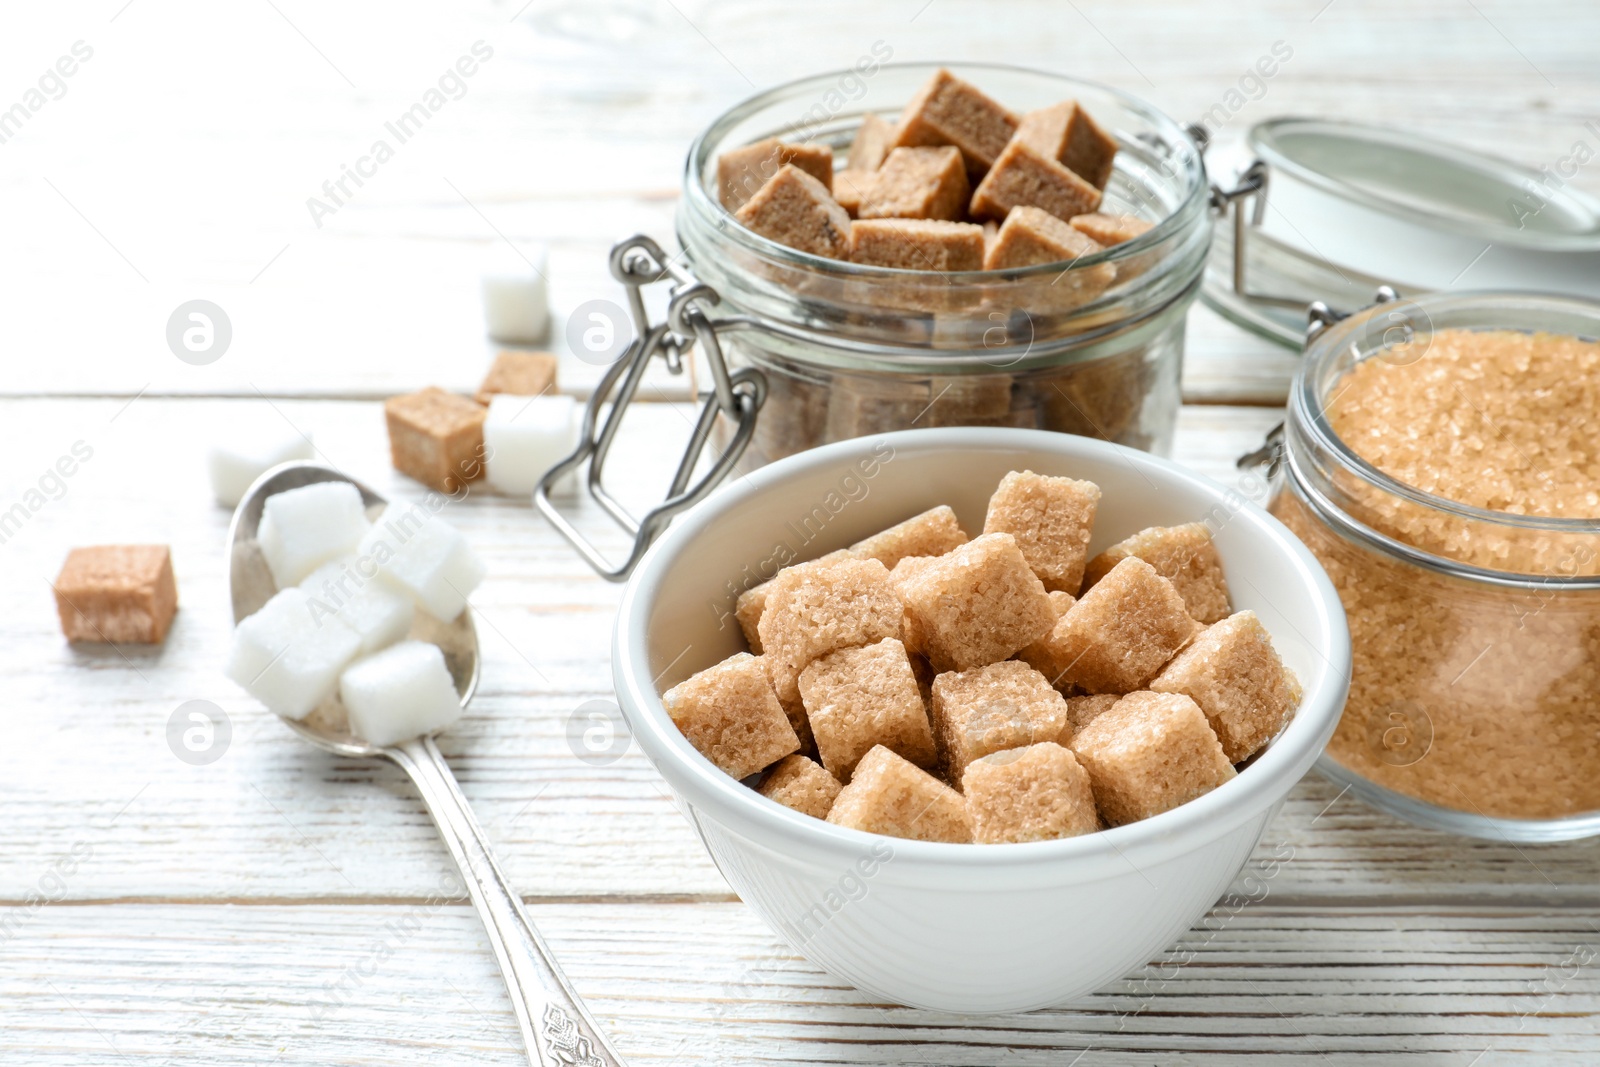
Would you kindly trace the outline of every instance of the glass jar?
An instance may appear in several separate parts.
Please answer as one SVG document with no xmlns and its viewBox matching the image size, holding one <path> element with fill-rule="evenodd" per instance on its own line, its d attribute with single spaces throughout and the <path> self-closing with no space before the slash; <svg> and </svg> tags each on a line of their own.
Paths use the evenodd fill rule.
<svg viewBox="0 0 1600 1067">
<path fill-rule="evenodd" d="M 1198 148 L 1182 127 L 1149 105 L 1115 90 L 1038 71 L 1005 66 L 963 65 L 948 68 L 1018 113 L 1073 98 L 1121 143 L 1102 210 L 1139 216 L 1156 225 L 1137 239 L 1072 262 L 1014 270 L 940 273 L 858 265 L 803 253 L 768 240 L 738 224 L 717 199 L 717 158 L 724 151 L 770 136 L 828 144 L 842 158 L 863 115 L 873 112 L 892 118 L 939 67 L 931 64 L 884 64 L 866 57 L 855 69 L 807 78 L 752 97 L 715 120 L 690 148 L 676 230 L 691 270 L 720 297 L 718 325 L 730 363 L 764 371 L 770 389 L 742 464 L 748 468 L 827 442 L 874 432 L 926 426 L 977 425 L 1036 427 L 1088 435 L 1165 453 L 1169 448 L 1180 400 L 1180 376 L 1186 313 L 1198 290 L 1211 235 L 1207 184 Z"/>
<path fill-rule="evenodd" d="M 1425 352 L 1428 332 L 1449 328 L 1552 333 L 1590 339 L 1600 336 L 1600 305 L 1583 300 L 1512 293 L 1460 293 L 1376 305 L 1313 336 L 1290 398 L 1282 450 L 1283 472 L 1270 507 L 1318 556 L 1338 589 L 1349 619 L 1353 649 L 1352 687 L 1340 725 L 1319 766 L 1325 774 L 1381 809 L 1424 826 L 1491 839 L 1546 842 L 1600 834 L 1600 520 L 1544 517 L 1485 510 L 1430 494 L 1386 475 L 1364 459 L 1330 426 L 1328 407 L 1345 374 L 1362 361 Z M 1490 426 L 1494 433 L 1516 434 L 1519 426 Z"/>
</svg>

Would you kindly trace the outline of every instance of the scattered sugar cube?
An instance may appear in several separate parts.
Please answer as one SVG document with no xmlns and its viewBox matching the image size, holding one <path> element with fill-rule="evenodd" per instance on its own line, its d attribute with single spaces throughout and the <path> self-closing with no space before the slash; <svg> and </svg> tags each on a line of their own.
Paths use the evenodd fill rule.
<svg viewBox="0 0 1600 1067">
<path fill-rule="evenodd" d="M 1253 612 L 1244 610 L 1206 628 L 1150 682 L 1151 691 L 1183 694 L 1195 700 L 1215 732 L 1230 763 L 1241 763 L 1270 741 L 1286 724 L 1301 695 L 1297 678 L 1281 661 L 1265 628 Z"/>
<path fill-rule="evenodd" d="M 1014 114 L 969 83 L 941 69 L 917 93 L 904 108 L 892 143 L 894 147 L 952 145 L 961 150 L 970 176 L 975 180 L 981 177 L 1003 152 L 1016 130 L 1018 122 Z"/>
<path fill-rule="evenodd" d="M 868 173 L 875 171 L 882 165 L 889 151 L 894 134 L 894 126 L 875 113 L 866 113 L 857 129 L 848 152 L 846 170 Z"/>
<path fill-rule="evenodd" d="M 935 749 L 927 715 L 915 675 L 903 644 L 894 638 L 873 645 L 838 650 L 811 662 L 799 675 L 799 689 L 822 764 L 835 778 L 847 783 L 861 758 L 879 744 L 925 769 L 935 766 Z"/>
<path fill-rule="evenodd" d="M 959 222 L 964 216 L 970 188 L 961 152 L 953 146 L 915 148 L 894 148 L 874 176 L 870 189 L 859 205 L 857 216 L 863 219 L 886 218 L 939 219 Z"/>
<path fill-rule="evenodd" d="M 1141 559 L 1130 557 L 1120 562 L 1070 608 L 1058 625 L 1056 636 L 1069 663 L 1064 677 L 1091 693 L 1129 693 L 1144 687 L 1200 628 L 1185 611 L 1183 601 L 1172 584 Z"/>
<path fill-rule="evenodd" d="M 969 763 L 995 752 L 1046 742 L 1066 743 L 1069 733 L 1067 702 L 1042 674 L 1022 662 L 1011 660 L 936 676 L 932 689 L 932 726 L 940 764 L 948 781 L 960 784 Z"/>
<path fill-rule="evenodd" d="M 833 151 L 825 145 L 784 143 L 772 137 L 748 145 L 723 152 L 718 159 L 718 182 L 721 204 L 731 212 L 737 212 L 785 165 L 792 165 L 816 180 L 827 190 L 831 189 L 833 174 Z"/>
<path fill-rule="evenodd" d="M 1090 833 L 1101 828 L 1088 774 L 1069 749 L 1048 741 L 1009 751 L 995 753 L 976 760 L 966 770 L 962 782 L 973 824 L 975 842 L 982 844 L 1013 843 L 1064 838 Z"/>
<path fill-rule="evenodd" d="M 970 208 L 972 215 L 980 219 L 1003 220 L 1009 211 L 1022 206 L 1036 206 L 1063 220 L 1097 210 L 1101 200 L 1100 191 L 1057 161 L 1042 154 L 1021 139 L 1012 139 L 973 193 Z"/>
<path fill-rule="evenodd" d="M 1089 542 L 1101 491 L 1093 482 L 1014 471 L 1004 476 L 989 503 L 983 532 L 1011 534 L 1029 564 L 1048 590 L 1077 594 L 1081 586 Z"/>
<path fill-rule="evenodd" d="M 785 757 L 766 771 L 757 787 L 757 791 L 768 798 L 802 813 L 818 819 L 825 819 L 842 788 L 841 783 L 814 761 L 802 755 L 791 755 Z"/>
<path fill-rule="evenodd" d="M 312 484 L 274 494 L 265 500 L 257 532 L 258 544 L 278 588 L 285 589 L 298 584 L 316 568 L 331 559 L 353 552 L 369 528 L 360 491 L 348 482 L 331 481 Z"/>
<path fill-rule="evenodd" d="M 1068 714 L 1071 736 L 1074 736 L 1097 717 L 1112 708 L 1121 697 L 1116 694 L 1089 694 L 1067 697 Z"/>
<path fill-rule="evenodd" d="M 416 610 L 413 601 L 379 578 L 377 564 L 369 559 L 365 562 L 353 554 L 334 559 L 317 568 L 300 583 L 299 587 L 322 606 L 317 609 L 330 611 L 360 636 L 362 654 L 375 652 L 403 639 L 409 631 Z"/>
<path fill-rule="evenodd" d="M 523 247 L 513 258 L 497 247 L 493 253 L 493 265 L 483 273 L 481 285 L 487 332 L 495 340 L 515 344 L 537 343 L 545 337 L 549 325 L 548 254 L 542 246 Z"/>
<path fill-rule="evenodd" d="M 445 729 L 459 718 L 463 709 L 441 649 L 432 643 L 409 639 L 362 658 L 342 672 L 339 683 L 340 694 L 348 713 L 352 732 L 375 746 L 388 746 Z"/>
<path fill-rule="evenodd" d="M 548 470 L 575 450 L 578 441 L 579 415 L 576 399 L 565 395 L 528 396 L 496 395 L 491 398 L 483 428 L 488 483 L 500 493 L 529 497 Z M 571 492 L 577 482 L 570 473 L 557 484 L 560 491 Z"/>
<path fill-rule="evenodd" d="M 225 674 L 276 714 L 290 719 L 301 720 L 334 692 L 341 672 L 360 652 L 362 638 L 339 620 L 335 614 L 317 611 L 306 592 L 296 587 L 280 589 L 263 607 L 235 626 Z"/>
<path fill-rule="evenodd" d="M 759 656 L 762 652 L 758 623 L 765 610 L 767 596 L 777 576 L 745 590 L 737 597 L 735 614 L 752 652 Z M 854 554 L 849 550 L 841 549 L 826 554 L 814 560 L 795 565 L 785 570 L 828 563 L 838 559 L 851 558 Z"/>
<path fill-rule="evenodd" d="M 1111 826 L 1121 825 L 1157 815 L 1205 794 L 1236 775 L 1200 708 L 1188 696 L 1138 691 L 1122 697 L 1111 710 L 1096 717 L 1072 741 L 1071 746 L 1078 760 L 1088 772 L 1099 812 Z"/>
<path fill-rule="evenodd" d="M 440 492 L 454 493 L 464 485 L 480 478 L 484 472 L 484 423 L 487 410 L 475 401 L 435 387 L 429 387 L 419 392 L 391 398 L 385 402 L 385 414 L 393 466 L 399 471 Z"/>
<path fill-rule="evenodd" d="M 787 703 L 799 703 L 799 679 L 801 671 L 814 660 L 840 649 L 870 645 L 889 638 L 899 638 L 903 608 L 882 562 L 870 559 L 842 558 L 815 566 L 788 568 L 773 579 L 758 627 L 766 665 L 779 698 Z"/>
<path fill-rule="evenodd" d="M 844 787 L 829 812 L 826 820 L 839 826 L 901 838 L 939 842 L 966 843 L 972 841 L 972 824 L 963 795 L 883 746 L 877 746 L 861 759 L 850 782 Z"/>
<path fill-rule="evenodd" d="M 851 222 L 848 213 L 834 201 L 826 186 L 810 175 L 792 165 L 785 165 L 736 212 L 735 216 L 740 223 L 764 237 L 794 249 L 829 258 L 844 259 L 849 257 Z"/>
<path fill-rule="evenodd" d="M 53 585 L 58 615 L 64 636 L 71 642 L 94 642 L 158 644 L 164 641 L 177 608 L 177 592 L 169 548 L 164 545 L 119 545 L 72 548 Z"/>
<path fill-rule="evenodd" d="M 1101 250 L 1100 246 L 1054 216 L 1037 208 L 1025 206 L 1013 209 L 986 248 L 984 263 L 985 270 L 1018 269 L 1042 264 L 1069 262 Z M 1032 300 L 1050 310 L 1063 310 L 1090 302 L 1104 292 L 1116 280 L 1116 268 L 1109 262 L 1066 269 L 1050 280 L 1048 285 L 1040 285 Z"/>
<path fill-rule="evenodd" d="M 1015 137 L 1028 143 L 1042 154 L 1057 161 L 1096 189 L 1104 190 L 1113 170 L 1113 164 L 1118 145 L 1117 140 L 1104 130 L 1074 101 L 1070 100 L 1026 113 L 1021 119 Z"/>
<path fill-rule="evenodd" d="M 1076 688 L 1064 678 L 1071 660 L 1062 642 L 1056 640 L 1056 627 L 1060 627 L 1060 621 L 1077 599 L 1070 594 L 1059 591 L 1051 591 L 1048 596 L 1057 621 L 1054 627 L 1042 637 L 1018 652 L 1015 657 L 1032 667 L 1050 681 L 1053 686 L 1068 696 Z"/>
<path fill-rule="evenodd" d="M 1072 227 L 1104 247 L 1109 247 L 1132 240 L 1149 232 L 1155 224 L 1131 215 L 1119 214 L 1087 213 L 1071 217 L 1068 221 Z"/>
<path fill-rule="evenodd" d="M 1056 622 L 1044 585 L 1029 567 L 1014 538 L 1009 533 L 987 533 L 917 568 L 898 584 L 908 619 L 908 646 L 925 655 L 939 672 L 964 670 L 1005 659 L 1046 634 Z"/>
<path fill-rule="evenodd" d="M 901 269 L 933 271 L 981 271 L 984 250 L 982 229 L 978 226 L 959 222 L 913 219 L 872 219 L 858 221 L 851 227 L 849 257 L 855 263 Z"/>
<path fill-rule="evenodd" d="M 487 406 L 494 395 L 507 394 L 522 396 L 539 396 L 556 389 L 558 359 L 550 353 L 506 350 L 498 353 L 475 395 L 477 403 Z"/>
<path fill-rule="evenodd" d="M 739 653 L 667 690 L 662 699 L 670 718 L 692 745 L 714 764 L 734 778 L 742 779 L 797 751 L 800 743 L 772 689 L 762 657 Z"/>
<path fill-rule="evenodd" d="M 383 578 L 410 596 L 418 605 L 443 622 L 453 620 L 466 607 L 469 597 L 486 574 L 486 569 L 460 532 L 447 522 L 414 505 L 390 504 L 373 524 L 357 549 L 358 556 L 372 559 Z"/>
<path fill-rule="evenodd" d="M 1230 611 L 1229 592 L 1222 564 L 1207 527 L 1201 523 L 1190 523 L 1178 526 L 1148 528 L 1107 548 L 1088 563 L 1084 573 L 1084 588 L 1090 588 L 1123 559 L 1132 556 L 1142 559 L 1173 584 L 1184 601 L 1188 613 L 1199 622 L 1210 624 L 1226 618 Z"/>
<path fill-rule="evenodd" d="M 942 505 L 919 514 L 851 546 L 849 551 L 859 557 L 876 559 L 892 570 L 905 558 L 940 556 L 968 542 L 968 538 L 950 507 Z"/>
<path fill-rule="evenodd" d="M 280 427 L 259 427 L 237 432 L 230 429 L 228 441 L 213 444 L 208 453 L 208 469 L 214 495 L 218 502 L 230 507 L 236 506 L 254 482 L 266 471 L 282 463 L 313 458 L 315 449 L 311 438 L 282 423 Z"/>
</svg>

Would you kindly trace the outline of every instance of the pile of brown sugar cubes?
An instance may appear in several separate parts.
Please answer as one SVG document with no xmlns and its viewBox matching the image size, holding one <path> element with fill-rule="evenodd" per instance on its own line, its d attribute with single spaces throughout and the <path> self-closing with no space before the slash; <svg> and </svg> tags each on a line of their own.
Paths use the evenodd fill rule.
<svg viewBox="0 0 1600 1067">
<path fill-rule="evenodd" d="M 1300 699 L 1300 687 L 1254 612 L 1233 612 L 1221 561 L 1204 523 L 1146 529 L 1086 558 L 1101 490 L 1091 482 L 1024 471 L 1007 474 L 991 497 L 981 535 L 970 539 L 949 507 L 936 507 L 843 550 L 787 568 L 739 596 L 736 613 L 750 648 L 671 687 L 662 700 L 672 720 L 699 752 L 735 779 L 750 779 L 762 795 L 805 814 L 861 831 L 936 842 L 1012 843 L 1069 837 L 1149 818 L 1194 799 L 1227 781 L 1286 725 Z"/>
<path fill-rule="evenodd" d="M 787 143 L 771 138 L 722 153 L 717 162 L 720 202 L 747 228 L 774 241 L 813 255 L 874 266 L 923 271 L 1005 270 L 1072 260 L 1144 234 L 1152 224 L 1137 217 L 1099 213 L 1103 191 L 1112 173 L 1118 143 L 1072 100 L 1018 116 L 961 78 L 940 69 L 909 102 L 895 124 L 868 113 L 855 135 L 845 168 L 835 173 L 832 149 L 824 145 Z M 1099 291 L 1111 285 L 1115 271 L 1106 263 L 1093 280 Z"/>
</svg>

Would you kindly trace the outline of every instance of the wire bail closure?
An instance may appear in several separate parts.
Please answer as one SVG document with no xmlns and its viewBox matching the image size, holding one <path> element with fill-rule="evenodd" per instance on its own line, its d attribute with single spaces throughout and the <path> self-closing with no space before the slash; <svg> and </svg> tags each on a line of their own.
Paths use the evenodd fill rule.
<svg viewBox="0 0 1600 1067">
<path fill-rule="evenodd" d="M 626 580 L 654 540 L 675 515 L 704 499 L 726 476 L 745 451 L 769 389 L 764 373 L 750 366 L 729 372 L 718 335 L 718 323 L 706 312 L 721 301 L 715 290 L 697 280 L 685 267 L 669 258 L 651 237 L 638 235 L 614 245 L 609 256 L 610 273 L 625 286 L 636 338 L 604 374 L 585 407 L 577 449 L 546 472 L 534 492 L 534 505 L 600 576 L 615 583 Z M 698 345 L 712 382 L 665 499 L 637 520 L 604 488 L 603 468 L 625 414 L 652 359 L 661 357 L 671 374 L 682 374 L 686 357 Z M 627 557 L 615 566 L 596 549 L 556 507 L 549 496 L 554 485 L 588 460 L 585 489 L 618 526 L 635 539 Z M 698 481 L 689 484 L 720 414 L 736 427 L 728 446 Z M 662 280 L 671 281 L 669 308 L 665 323 L 651 323 L 644 301 L 643 288 Z M 609 400 L 612 406 L 602 421 L 602 410 Z"/>
</svg>

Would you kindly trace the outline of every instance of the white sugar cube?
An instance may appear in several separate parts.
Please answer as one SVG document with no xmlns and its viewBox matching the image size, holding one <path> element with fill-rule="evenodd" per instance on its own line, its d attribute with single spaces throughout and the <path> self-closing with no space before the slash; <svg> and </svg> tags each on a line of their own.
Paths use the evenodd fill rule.
<svg viewBox="0 0 1600 1067">
<path fill-rule="evenodd" d="M 299 588 L 337 615 L 338 619 L 361 636 L 363 653 L 375 652 L 404 638 L 409 631 L 415 612 L 415 606 L 411 599 L 380 579 L 374 562 L 351 555 L 337 558 L 319 567 L 301 582 Z"/>
<path fill-rule="evenodd" d="M 488 457 L 487 480 L 497 491 L 511 495 L 530 496 L 547 470 L 575 450 L 578 433 L 577 403 L 572 397 L 563 395 L 530 396 L 496 395 L 491 397 L 483 432 Z M 570 493 L 576 479 L 569 474 L 556 487 Z"/>
<path fill-rule="evenodd" d="M 317 567 L 335 557 L 353 552 L 369 528 L 360 492 L 351 483 L 334 481 L 313 484 L 271 495 L 265 502 L 256 538 L 277 586 L 282 589 L 298 584 Z"/>
<path fill-rule="evenodd" d="M 259 610 L 239 623 L 234 631 L 225 673 L 270 710 L 289 719 L 302 719 L 332 693 L 343 670 L 360 651 L 361 637 L 332 614 L 316 610 L 310 597 L 299 588 L 287 588 L 279 592 Z"/>
<path fill-rule="evenodd" d="M 344 671 L 340 680 L 340 694 L 348 712 L 351 731 L 374 745 L 386 746 L 447 728 L 461 715 L 462 707 L 440 648 L 430 643 L 408 640 L 361 659 Z"/>
<path fill-rule="evenodd" d="M 452 621 L 466 606 L 468 598 L 487 572 L 465 539 L 454 527 L 417 506 L 390 504 L 372 526 L 357 550 L 358 557 L 368 557 L 376 564 L 382 577 L 410 596 L 417 604 L 442 621 Z"/>
<path fill-rule="evenodd" d="M 211 484 L 217 501 L 230 507 L 236 506 L 256 479 L 274 466 L 294 460 L 311 460 L 314 455 L 313 441 L 309 435 L 304 435 L 285 424 L 277 428 L 262 426 L 238 430 L 230 428 L 228 440 L 212 446 L 208 454 L 208 464 Z"/>
<path fill-rule="evenodd" d="M 518 255 L 500 247 L 495 248 L 493 261 L 482 277 L 482 293 L 488 335 L 495 340 L 516 343 L 535 343 L 544 339 L 549 323 L 547 252 L 542 246 L 520 246 Z"/>
</svg>

